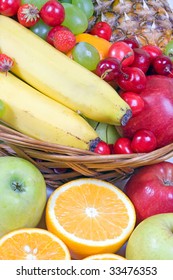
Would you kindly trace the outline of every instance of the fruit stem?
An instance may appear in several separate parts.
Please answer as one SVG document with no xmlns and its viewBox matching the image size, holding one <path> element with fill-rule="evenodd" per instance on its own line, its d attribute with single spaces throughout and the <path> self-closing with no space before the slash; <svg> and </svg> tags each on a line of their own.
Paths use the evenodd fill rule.
<svg viewBox="0 0 173 280">
<path fill-rule="evenodd" d="M 23 184 L 16 181 L 14 181 L 13 183 L 12 181 L 11 187 L 13 191 L 18 192 L 24 192 L 25 190 L 24 185 Z"/>
</svg>

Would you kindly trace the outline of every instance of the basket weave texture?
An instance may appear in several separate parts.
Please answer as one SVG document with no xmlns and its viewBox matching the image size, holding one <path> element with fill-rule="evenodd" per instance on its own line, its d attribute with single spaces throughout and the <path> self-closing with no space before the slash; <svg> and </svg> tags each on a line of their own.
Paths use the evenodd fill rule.
<svg viewBox="0 0 173 280">
<path fill-rule="evenodd" d="M 91 152 L 54 144 L 52 144 L 34 139 L 16 131 L 0 123 L 0 156 L 18 156 L 26 159 L 33 163 L 42 173 L 48 186 L 56 188 L 67 181 L 85 176 L 86 177 L 92 177 L 102 179 L 113 183 L 128 178 L 133 173 L 136 168 L 161 162 L 169 159 L 173 157 L 173 143 L 149 153 L 141 154 L 106 155 L 99 155 Z M 67 172 L 61 172 L 64 168 Z"/>
</svg>

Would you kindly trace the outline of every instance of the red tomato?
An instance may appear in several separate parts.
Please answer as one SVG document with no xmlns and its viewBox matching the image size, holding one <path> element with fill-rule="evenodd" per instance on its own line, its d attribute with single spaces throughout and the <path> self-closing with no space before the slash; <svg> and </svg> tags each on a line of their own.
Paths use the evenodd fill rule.
<svg viewBox="0 0 173 280">
<path fill-rule="evenodd" d="M 109 49 L 108 53 L 108 57 L 114 57 L 118 59 L 122 64 L 123 66 L 127 66 L 133 63 L 134 59 L 134 52 L 132 48 L 127 44 L 123 42 L 114 42 Z"/>
</svg>

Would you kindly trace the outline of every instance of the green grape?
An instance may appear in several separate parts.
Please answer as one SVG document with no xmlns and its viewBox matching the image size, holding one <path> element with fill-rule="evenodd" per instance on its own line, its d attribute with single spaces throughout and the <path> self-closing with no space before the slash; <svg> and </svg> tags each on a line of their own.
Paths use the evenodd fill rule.
<svg viewBox="0 0 173 280">
<path fill-rule="evenodd" d="M 80 8 L 86 15 L 88 19 L 93 15 L 94 11 L 94 6 L 92 0 L 84 0 L 86 1 L 80 0 L 72 0 L 72 4 Z"/>
<path fill-rule="evenodd" d="M 169 41 L 165 47 L 164 52 L 165 55 L 168 56 L 173 62 L 173 40 Z"/>
<path fill-rule="evenodd" d="M 4 113 L 5 109 L 5 106 L 3 101 L 1 99 L 0 102 L 0 119 Z"/>
<path fill-rule="evenodd" d="M 49 0 L 22 0 L 21 3 L 22 4 L 28 4 L 26 3 L 31 4 L 35 5 L 40 11 L 41 7 Z"/>
<path fill-rule="evenodd" d="M 65 3 L 72 3 L 72 0 L 62 0 L 58 2 Z"/>
<path fill-rule="evenodd" d="M 30 30 L 43 39 L 46 40 L 47 33 L 48 33 L 51 28 L 51 27 L 47 25 L 40 19 L 35 25 L 30 28 Z"/>
<path fill-rule="evenodd" d="M 100 60 L 100 56 L 99 53 L 95 47 L 90 44 L 86 42 L 79 42 L 72 50 L 72 54 L 74 61 L 75 61 L 86 68 L 91 71 L 95 70 L 97 65 Z"/>
<path fill-rule="evenodd" d="M 81 33 L 85 32 L 88 27 L 88 20 L 85 14 L 81 9 L 76 6 L 72 4 L 66 3 L 62 3 L 63 7 L 64 5 L 65 13 L 65 18 L 62 24 L 64 26 L 68 27 L 72 32 L 72 33 L 76 35 Z"/>
</svg>

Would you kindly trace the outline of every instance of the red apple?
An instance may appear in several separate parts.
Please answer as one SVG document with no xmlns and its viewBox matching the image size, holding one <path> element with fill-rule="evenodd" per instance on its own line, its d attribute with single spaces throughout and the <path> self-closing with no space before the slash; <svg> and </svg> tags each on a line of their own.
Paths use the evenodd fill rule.
<svg viewBox="0 0 173 280">
<path fill-rule="evenodd" d="M 156 214 L 167 213 L 173 213 L 173 163 L 167 161 L 159 163 L 142 167 L 135 171 L 131 178 L 127 182 L 124 188 L 124 191 L 129 198 L 132 202 L 135 208 L 136 212 L 136 218 L 137 224 L 148 217 Z"/>
<path fill-rule="evenodd" d="M 137 115 L 132 117 L 124 127 L 121 127 L 122 131 L 121 134 L 123 137 L 127 137 L 132 138 L 136 132 L 140 129 L 145 129 L 149 130 L 153 132 L 157 140 L 157 148 L 162 147 L 169 144 L 173 142 L 173 79 L 164 76 L 158 75 L 152 75 L 147 77 L 147 84 L 145 89 L 141 91 L 140 96 L 144 102 L 144 107 L 142 111 Z"/>
</svg>

